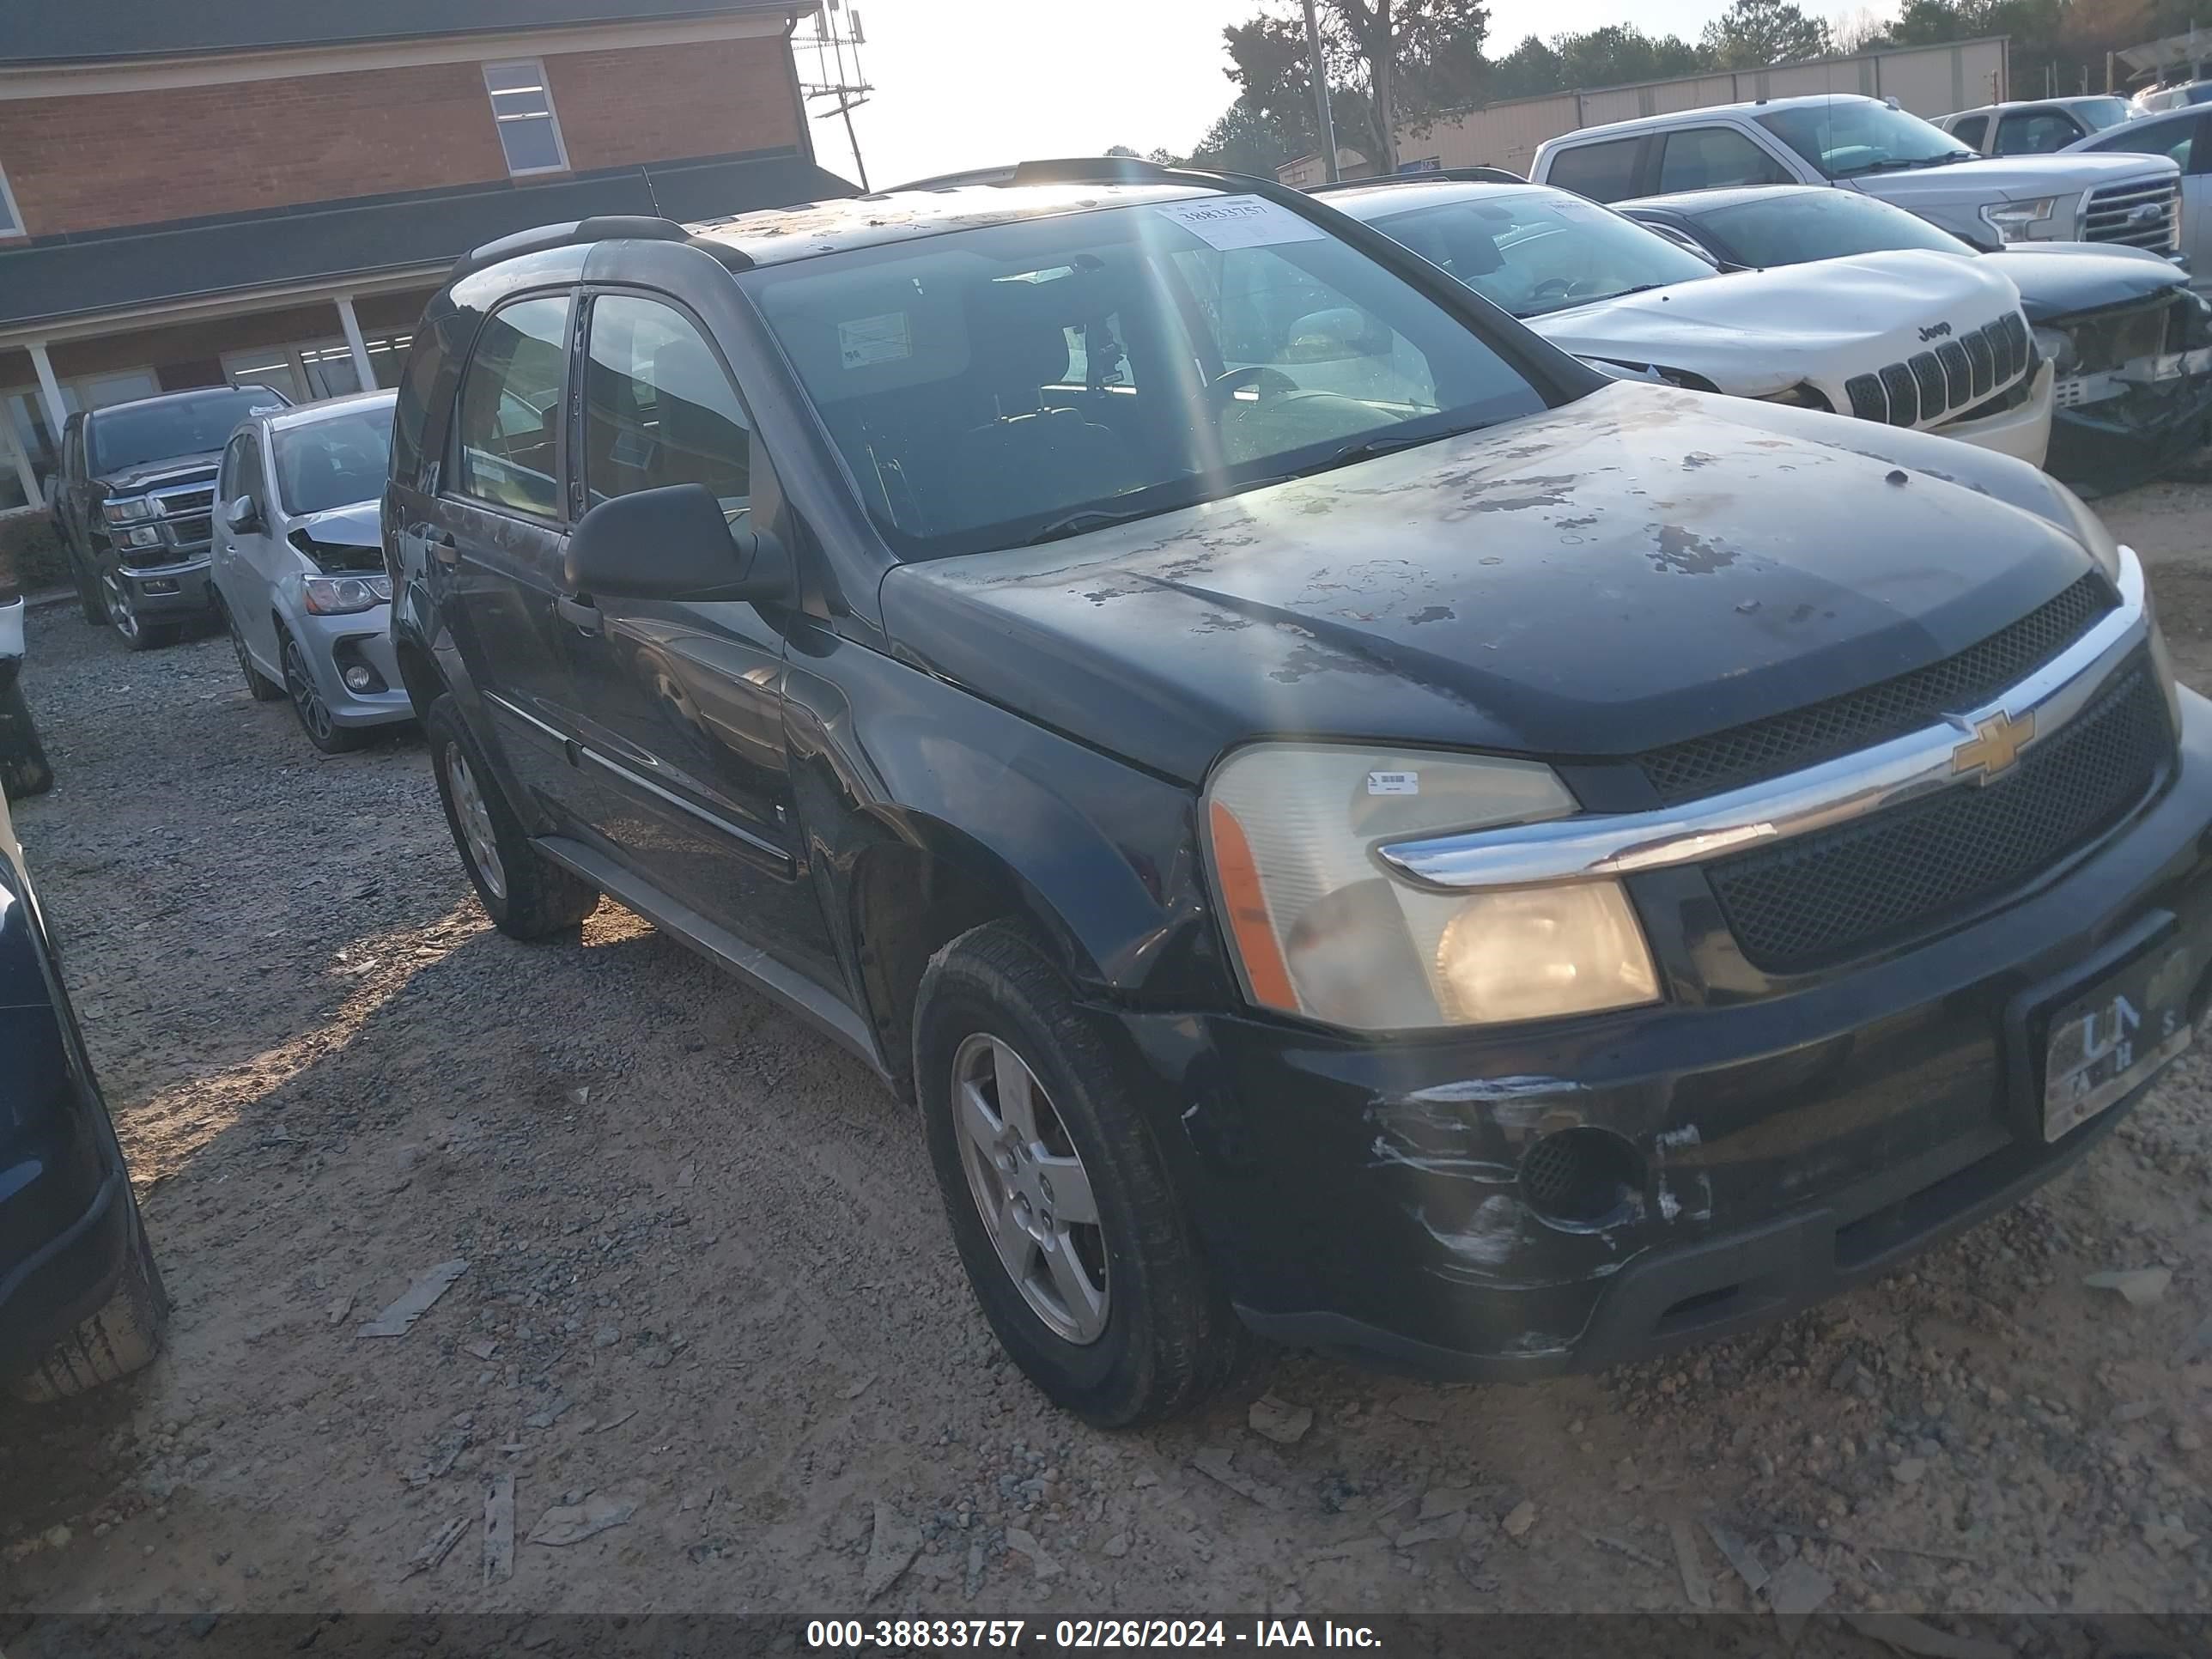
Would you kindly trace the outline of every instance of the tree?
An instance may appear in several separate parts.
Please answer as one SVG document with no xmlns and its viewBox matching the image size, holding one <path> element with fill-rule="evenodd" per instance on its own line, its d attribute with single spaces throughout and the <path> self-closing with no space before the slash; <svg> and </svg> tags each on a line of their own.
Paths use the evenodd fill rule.
<svg viewBox="0 0 2212 1659">
<path fill-rule="evenodd" d="M 1141 159 L 1139 151 L 1128 146 L 1117 143 L 1107 147 L 1103 153 L 1105 156 L 1114 158 Z"/>
<path fill-rule="evenodd" d="M 1485 0 L 1319 0 L 1323 50 L 1339 141 L 1365 154 L 1382 173 L 1395 170 L 1395 127 L 1473 100 L 1480 85 L 1488 14 Z M 1224 32 L 1234 64 L 1228 73 L 1253 115 L 1282 127 L 1295 125 L 1311 133 L 1311 118 L 1294 113 L 1300 105 L 1311 109 L 1311 73 L 1303 23 L 1298 18 L 1264 15 Z"/>
<path fill-rule="evenodd" d="M 1608 25 L 1586 33 L 1558 35 L 1548 43 L 1533 35 L 1524 39 L 1514 51 L 1491 64 L 1483 83 L 1483 97 L 1489 101 L 1541 95 L 1561 91 L 1629 84 L 1693 73 L 1709 65 L 1700 48 L 1675 36 L 1649 37 L 1631 25 Z"/>
<path fill-rule="evenodd" d="M 1310 113 L 1304 122 L 1281 120 L 1240 98 L 1209 128 L 1187 161 L 1194 167 L 1273 178 L 1278 167 L 1315 148 Z"/>
<path fill-rule="evenodd" d="M 1827 24 L 1820 18 L 1809 16 L 1790 0 L 1734 0 L 1727 10 L 1705 28 L 1701 43 L 1717 67 L 1723 69 L 1755 69 L 1821 57 L 1828 53 L 1831 44 Z"/>
</svg>

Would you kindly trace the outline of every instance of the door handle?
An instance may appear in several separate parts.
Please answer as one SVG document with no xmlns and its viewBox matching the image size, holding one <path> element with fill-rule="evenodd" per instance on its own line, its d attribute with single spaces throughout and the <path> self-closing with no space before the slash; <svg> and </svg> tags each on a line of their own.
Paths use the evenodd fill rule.
<svg viewBox="0 0 2212 1659">
<path fill-rule="evenodd" d="M 434 556 L 441 562 L 449 564 L 458 564 L 459 556 L 457 543 L 451 532 L 441 530 L 434 530 L 428 533 L 425 538 Z"/>
<path fill-rule="evenodd" d="M 555 609 L 562 619 L 586 635 L 596 635 L 600 631 L 602 621 L 601 612 L 591 605 L 563 595 L 556 598 Z"/>
</svg>

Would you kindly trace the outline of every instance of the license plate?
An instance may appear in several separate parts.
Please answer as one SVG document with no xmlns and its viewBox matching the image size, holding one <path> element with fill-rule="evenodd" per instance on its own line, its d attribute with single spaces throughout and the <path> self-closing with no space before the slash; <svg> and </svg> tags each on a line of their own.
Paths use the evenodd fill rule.
<svg viewBox="0 0 2212 1659">
<path fill-rule="evenodd" d="M 2045 1073 L 2044 1107 L 2045 1140 L 2055 1142 L 2132 1091 L 2183 1052 L 2192 1040 L 2187 1007 L 2190 984 L 2188 952 L 2169 945 L 2138 957 L 2057 1011 L 2050 1025 Z"/>
</svg>

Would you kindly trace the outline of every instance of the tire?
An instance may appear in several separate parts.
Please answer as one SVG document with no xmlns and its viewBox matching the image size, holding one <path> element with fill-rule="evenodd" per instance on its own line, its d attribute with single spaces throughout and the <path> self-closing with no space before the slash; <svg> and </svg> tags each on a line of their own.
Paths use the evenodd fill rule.
<svg viewBox="0 0 2212 1659">
<path fill-rule="evenodd" d="M 349 753 L 362 746 L 367 737 L 361 730 L 337 726 L 307 660 L 305 649 L 288 629 L 278 623 L 277 636 L 284 674 L 283 693 L 288 696 L 302 732 L 319 751 L 331 755 Z"/>
<path fill-rule="evenodd" d="M 9 800 L 20 799 L 45 793 L 52 787 L 53 775 L 22 690 L 19 678 L 0 693 L 0 790 Z"/>
<path fill-rule="evenodd" d="M 161 648 L 173 643 L 180 632 L 178 625 L 141 623 L 137 617 L 127 587 L 113 575 L 101 577 L 106 619 L 129 651 L 136 653 Z"/>
<path fill-rule="evenodd" d="M 286 696 L 285 688 L 264 676 L 253 664 L 241 631 L 227 603 L 218 600 L 218 605 L 249 695 L 257 702 L 275 702 Z"/>
<path fill-rule="evenodd" d="M 69 560 L 80 604 L 81 614 L 84 622 L 91 626 L 102 627 L 108 625 L 110 620 L 106 599 L 97 574 L 79 557 L 71 553 Z"/>
<path fill-rule="evenodd" d="M 914 1033 L 915 1077 L 928 1146 L 961 1261 L 986 1317 L 1015 1364 L 1055 1403 L 1102 1428 L 1152 1421 L 1188 1409 L 1237 1376 L 1250 1343 L 1204 1260 L 1158 1146 L 1117 1060 L 1057 974 L 1016 927 L 996 921 L 963 935 L 932 960 L 919 992 Z M 991 1122 L 955 1105 L 959 1084 L 988 1054 L 995 1076 L 982 1098 L 998 1103 L 1003 1045 L 1045 1093 L 1032 1107 L 1038 1152 L 1004 1152 L 995 1183 L 978 1176 L 968 1124 Z M 1079 1211 L 1085 1185 L 1097 1220 L 1089 1226 L 1054 1212 L 1053 1202 Z M 1054 1248 L 1013 1227 L 1018 1212 L 1058 1240 Z M 996 1241 L 1008 1237 L 1027 1276 L 1020 1280 Z M 1018 1112 L 999 1103 L 1000 1122 L 1018 1135 Z M 1006 1199 L 995 1230 L 983 1212 L 1000 1195 Z M 1103 1306 L 1084 1307 L 1085 1285 L 1103 1294 Z M 1083 1280 L 1068 1294 L 1071 1267 Z"/>
<path fill-rule="evenodd" d="M 134 1195 L 129 1198 L 131 1248 L 121 1282 L 108 1302 L 48 1352 L 33 1370 L 13 1384 L 13 1392 L 24 1401 L 37 1404 L 72 1397 L 144 1368 L 158 1355 L 172 1309 Z"/>
<path fill-rule="evenodd" d="M 518 939 L 534 940 L 574 930 L 599 905 L 599 891 L 543 857 L 533 847 L 450 692 L 434 700 L 422 722 L 445 816 L 468 875 L 486 914 L 501 931 Z M 479 859 L 495 866 L 488 874 Z"/>
</svg>

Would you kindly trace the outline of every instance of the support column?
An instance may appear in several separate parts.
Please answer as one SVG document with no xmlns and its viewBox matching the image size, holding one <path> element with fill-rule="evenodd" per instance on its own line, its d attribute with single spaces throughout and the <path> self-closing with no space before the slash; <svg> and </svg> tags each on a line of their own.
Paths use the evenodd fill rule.
<svg viewBox="0 0 2212 1659">
<path fill-rule="evenodd" d="M 63 429 L 66 422 L 68 411 L 63 399 L 46 344 L 40 342 L 29 343 L 28 349 L 37 375 L 49 427 L 58 458 Z"/>
<path fill-rule="evenodd" d="M 43 499 L 40 483 L 29 459 L 4 405 L 0 405 L 0 444 L 5 445 L 28 503 L 33 507 L 40 506 Z"/>
<path fill-rule="evenodd" d="M 356 374 L 361 391 L 368 392 L 377 389 L 377 383 L 351 295 L 340 295 L 335 302 Z"/>
</svg>

